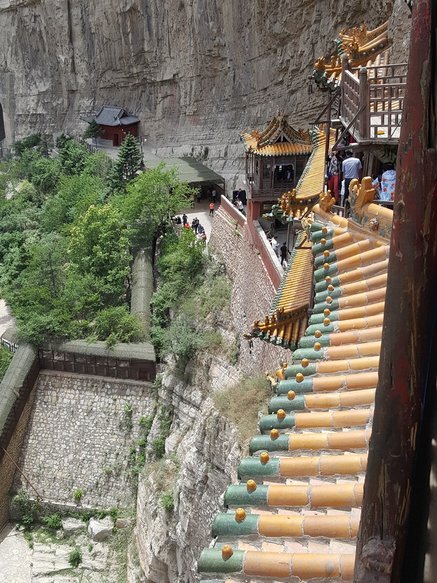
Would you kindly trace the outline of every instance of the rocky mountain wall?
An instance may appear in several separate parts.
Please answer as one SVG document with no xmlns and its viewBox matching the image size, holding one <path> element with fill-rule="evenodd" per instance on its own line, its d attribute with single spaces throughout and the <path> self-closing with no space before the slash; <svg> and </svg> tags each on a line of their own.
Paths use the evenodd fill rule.
<svg viewBox="0 0 437 583">
<path fill-rule="evenodd" d="M 235 153 L 243 154 L 236 146 L 241 130 L 262 127 L 279 108 L 291 115 L 292 124 L 305 126 L 319 113 L 324 97 L 318 92 L 309 93 L 308 76 L 311 72 L 314 59 L 332 49 L 332 42 L 341 28 L 366 22 L 371 26 L 378 25 L 390 15 L 394 0 L 376 0 L 370 4 L 363 0 L 122 0 L 0 0 L 0 102 L 4 111 L 8 142 L 38 130 L 54 133 L 62 131 L 81 133 L 86 125 L 80 118 L 104 104 L 120 105 L 141 118 L 140 134 L 148 137 L 148 145 L 180 154 L 207 147 L 210 164 L 227 175 L 233 172 Z"/>
</svg>

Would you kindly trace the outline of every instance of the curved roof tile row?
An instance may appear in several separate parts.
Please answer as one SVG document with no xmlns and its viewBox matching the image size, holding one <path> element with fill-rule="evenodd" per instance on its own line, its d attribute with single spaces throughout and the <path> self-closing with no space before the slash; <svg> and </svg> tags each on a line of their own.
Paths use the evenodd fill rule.
<svg viewBox="0 0 437 583">
<path fill-rule="evenodd" d="M 366 237 L 352 222 L 342 221 L 338 224 L 313 223 L 311 236 L 315 267 L 315 305 L 306 330 L 289 363 L 277 371 L 276 393 L 269 403 L 269 413 L 260 419 L 260 433 L 251 440 L 249 448 L 250 456 L 242 459 L 238 471 L 240 483 L 229 486 L 224 497 L 224 511 L 215 518 L 212 531 L 214 539 L 209 549 L 203 551 L 198 563 L 203 581 L 215 582 L 310 581 L 332 582 L 351 581 L 353 577 L 356 544 L 377 380 L 387 267 L 388 242 L 377 236 Z M 284 289 L 297 283 L 287 273 Z M 320 220 L 326 220 L 326 215 L 315 207 Z M 302 277 L 296 269 L 296 278 Z"/>
</svg>

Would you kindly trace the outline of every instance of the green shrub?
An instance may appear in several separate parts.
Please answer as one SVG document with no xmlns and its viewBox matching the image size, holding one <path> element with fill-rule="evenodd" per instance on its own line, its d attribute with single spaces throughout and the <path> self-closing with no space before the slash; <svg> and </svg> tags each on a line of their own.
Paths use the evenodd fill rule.
<svg viewBox="0 0 437 583">
<path fill-rule="evenodd" d="M 13 357 L 13 354 L 8 350 L 2 346 L 0 346 L 0 381 L 2 380 L 11 361 Z"/>
<path fill-rule="evenodd" d="M 170 513 L 173 512 L 174 508 L 174 501 L 172 493 L 166 492 L 160 498 L 160 504 L 165 511 Z"/>
<path fill-rule="evenodd" d="M 108 347 L 121 342 L 137 342 L 144 339 L 144 331 L 138 319 L 135 315 L 130 314 L 126 306 L 119 306 L 115 307 L 111 307 L 101 310 L 97 315 L 95 320 L 94 333 L 97 340 L 106 340 Z"/>
<path fill-rule="evenodd" d="M 82 553 L 80 549 L 78 548 L 74 548 L 69 554 L 69 560 L 68 558 L 69 563 L 73 568 L 77 568 L 78 566 L 82 561 Z"/>
<path fill-rule="evenodd" d="M 57 513 L 47 516 L 43 517 L 42 522 L 44 526 L 51 530 L 57 530 L 61 528 L 62 524 L 61 516 Z"/>
<path fill-rule="evenodd" d="M 152 443 L 152 448 L 155 458 L 160 459 L 164 457 L 165 453 L 165 438 L 161 436 L 155 438 Z"/>
<path fill-rule="evenodd" d="M 81 501 L 84 493 L 82 488 L 76 488 L 73 492 L 73 498 L 74 500 L 78 505 Z"/>
<path fill-rule="evenodd" d="M 268 400 L 271 396 L 271 388 L 265 376 L 252 377 L 242 381 L 236 385 L 219 392 L 214 393 L 213 398 L 216 408 L 236 426 L 242 443 L 244 443 L 257 431 L 258 417 L 259 411 L 267 413 L 267 405 Z"/>
<path fill-rule="evenodd" d="M 16 510 L 18 514 L 18 523 L 23 526 L 25 531 L 30 530 L 34 524 L 40 520 L 40 516 L 41 508 L 39 502 L 31 499 L 27 493 L 23 490 L 21 490 L 12 498 L 12 505 Z"/>
</svg>

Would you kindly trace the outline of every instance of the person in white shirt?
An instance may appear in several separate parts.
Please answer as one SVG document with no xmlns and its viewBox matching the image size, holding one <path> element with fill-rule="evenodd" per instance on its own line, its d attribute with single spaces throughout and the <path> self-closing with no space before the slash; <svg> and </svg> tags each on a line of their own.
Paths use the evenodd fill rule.
<svg viewBox="0 0 437 583">
<path fill-rule="evenodd" d="M 343 204 L 345 203 L 348 198 L 349 194 L 349 187 L 351 180 L 361 178 L 362 165 L 360 159 L 354 156 L 353 151 L 346 151 L 346 158 L 342 164 L 342 169 L 343 177 L 345 184 L 345 192 Z"/>
<path fill-rule="evenodd" d="M 278 242 L 274 236 L 271 239 L 271 245 L 273 250 L 278 257 L 279 257 L 279 250 L 280 246 Z"/>
</svg>

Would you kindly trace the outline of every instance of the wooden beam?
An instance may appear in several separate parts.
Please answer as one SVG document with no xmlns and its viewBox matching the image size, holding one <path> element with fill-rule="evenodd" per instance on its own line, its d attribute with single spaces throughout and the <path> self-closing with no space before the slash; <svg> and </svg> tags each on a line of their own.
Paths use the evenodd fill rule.
<svg viewBox="0 0 437 583">
<path fill-rule="evenodd" d="M 436 335 L 437 309 L 437 165 L 435 134 L 429 125 L 434 123 L 432 112 L 436 97 L 434 82 L 436 76 L 435 31 L 436 0 L 415 0 L 413 10 L 409 68 L 397 167 L 397 179 L 379 374 L 360 529 L 358 540 L 354 583 L 419 583 L 421 579 L 411 576 L 412 568 L 406 566 L 418 549 L 410 547 L 406 550 L 411 518 L 411 504 L 424 495 L 419 461 L 420 445 L 429 428 L 426 413 L 435 388 L 435 372 L 432 361 L 432 349 Z"/>
</svg>

